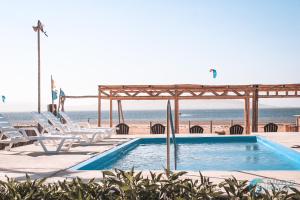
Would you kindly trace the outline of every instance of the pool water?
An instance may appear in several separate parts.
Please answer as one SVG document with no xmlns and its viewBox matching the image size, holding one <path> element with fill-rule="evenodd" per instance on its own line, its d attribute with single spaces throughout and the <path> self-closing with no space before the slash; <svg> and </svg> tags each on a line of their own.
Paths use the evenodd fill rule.
<svg viewBox="0 0 300 200">
<path fill-rule="evenodd" d="M 192 171 L 205 170 L 219 170 L 223 171 L 232 170 L 300 170 L 300 154 L 294 151 L 272 142 L 253 136 L 230 136 L 228 137 L 209 137 L 177 138 L 177 150 L 176 154 L 177 170 L 188 170 Z M 164 138 L 143 138 L 128 143 L 114 150 L 112 150 L 99 157 L 79 165 L 77 169 L 84 170 L 100 170 L 116 168 L 126 170 L 133 167 L 138 170 L 163 170 L 166 164 L 166 146 Z M 174 169 L 174 147 L 172 144 L 171 149 L 171 168 Z"/>
</svg>

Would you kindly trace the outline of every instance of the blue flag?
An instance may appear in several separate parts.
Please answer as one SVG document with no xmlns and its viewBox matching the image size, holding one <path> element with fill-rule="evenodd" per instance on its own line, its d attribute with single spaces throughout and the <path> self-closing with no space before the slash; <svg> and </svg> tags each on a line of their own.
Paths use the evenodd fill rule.
<svg viewBox="0 0 300 200">
<path fill-rule="evenodd" d="M 52 99 L 53 101 L 57 99 L 57 90 L 52 90 Z"/>
<path fill-rule="evenodd" d="M 60 96 L 65 96 L 65 94 L 63 90 L 61 88 L 60 90 Z"/>
</svg>

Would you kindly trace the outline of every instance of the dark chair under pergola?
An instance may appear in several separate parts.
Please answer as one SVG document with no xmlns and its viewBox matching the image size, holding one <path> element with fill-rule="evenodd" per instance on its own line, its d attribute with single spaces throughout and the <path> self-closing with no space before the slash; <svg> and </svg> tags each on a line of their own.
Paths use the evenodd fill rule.
<svg viewBox="0 0 300 200">
<path fill-rule="evenodd" d="M 269 123 L 265 125 L 264 128 L 264 132 L 277 132 L 278 128 L 278 127 L 279 126 L 274 123 Z"/>
<path fill-rule="evenodd" d="M 128 125 L 124 123 L 121 123 L 117 125 L 116 128 L 117 128 L 116 133 L 119 134 L 129 134 L 129 126 Z"/>
<path fill-rule="evenodd" d="M 151 134 L 164 134 L 165 132 L 165 126 L 159 123 L 157 123 L 156 125 L 155 123 L 152 127 L 151 125 Z"/>
<path fill-rule="evenodd" d="M 189 128 L 189 132 L 192 134 L 197 133 L 203 133 L 204 131 L 204 130 L 201 126 L 197 125 L 195 125 Z"/>
<path fill-rule="evenodd" d="M 230 135 L 239 135 L 243 134 L 244 129 L 241 125 L 235 124 L 237 125 L 234 125 L 230 127 Z"/>
</svg>

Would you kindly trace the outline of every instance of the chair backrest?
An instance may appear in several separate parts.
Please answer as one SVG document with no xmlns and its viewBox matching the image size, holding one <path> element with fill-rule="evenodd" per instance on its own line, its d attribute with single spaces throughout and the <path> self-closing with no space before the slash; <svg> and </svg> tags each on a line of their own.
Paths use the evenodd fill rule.
<svg viewBox="0 0 300 200">
<path fill-rule="evenodd" d="M 67 124 L 68 127 L 72 129 L 76 129 L 81 127 L 80 126 L 70 118 L 67 114 L 68 113 L 63 112 L 59 112 L 59 114 L 63 123 L 63 124 Z"/>
<path fill-rule="evenodd" d="M 195 126 L 190 127 L 189 132 L 192 133 L 203 133 L 204 131 L 204 130 L 201 126 L 197 125 L 193 125 Z"/>
<path fill-rule="evenodd" d="M 124 123 L 121 123 L 117 125 L 116 128 L 117 128 L 116 133 L 119 134 L 129 134 L 129 126 L 128 125 Z"/>
<path fill-rule="evenodd" d="M 70 117 L 64 112 L 59 112 L 60 116 L 64 119 L 66 123 L 72 125 L 70 124 L 74 124 L 74 123 Z"/>
<path fill-rule="evenodd" d="M 62 130 L 64 130 L 66 128 L 54 114 L 50 112 L 45 112 L 42 114 L 46 119 L 47 117 L 48 122 L 49 120 L 51 124 L 56 127 Z"/>
<path fill-rule="evenodd" d="M 165 132 L 165 126 L 161 124 L 157 123 L 158 124 L 153 124 L 155 125 L 151 126 L 151 133 L 154 134 L 164 134 Z"/>
<path fill-rule="evenodd" d="M 277 125 L 273 123 L 269 123 L 265 125 L 264 128 L 264 132 L 277 132 L 278 128 L 278 125 Z"/>
<path fill-rule="evenodd" d="M 49 133 L 60 133 L 55 127 L 49 124 L 48 120 L 45 116 L 41 114 L 36 112 L 32 112 L 33 119 L 46 131 Z"/>
<path fill-rule="evenodd" d="M 244 129 L 241 125 L 236 124 L 236 125 L 231 126 L 230 129 L 230 134 L 233 135 L 242 134 Z"/>
</svg>

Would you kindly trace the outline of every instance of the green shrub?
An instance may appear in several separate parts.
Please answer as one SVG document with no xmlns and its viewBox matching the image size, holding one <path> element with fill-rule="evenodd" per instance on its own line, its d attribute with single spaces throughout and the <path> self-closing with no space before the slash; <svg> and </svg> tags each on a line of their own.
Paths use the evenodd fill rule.
<svg viewBox="0 0 300 200">
<path fill-rule="evenodd" d="M 129 171 L 124 171 L 116 169 L 115 171 L 103 171 L 103 178 L 99 183 L 93 179 L 87 182 L 82 181 L 80 178 L 76 178 L 71 181 L 59 181 L 55 183 L 46 183 L 45 179 L 31 180 L 28 175 L 26 181 L 17 181 L 13 179 L 7 178 L 7 181 L 0 181 L 0 200 L 7 200 L 11 199 L 18 200 L 26 200 L 37 199 L 54 200 L 58 199 L 65 200 L 90 200 L 99 199 L 108 200 L 122 199 L 127 200 L 135 199 L 140 200 L 163 199 L 170 200 L 199 199 L 208 200 L 212 199 L 219 200 L 243 200 L 266 199 L 282 200 L 280 199 L 293 200 L 300 199 L 300 192 L 295 188 L 282 187 L 280 190 L 273 185 L 268 189 L 262 188 L 258 191 L 256 186 L 249 186 L 248 181 L 240 181 L 233 177 L 225 180 L 219 184 L 212 183 L 209 178 L 205 177 L 200 173 L 199 179 L 194 179 L 184 178 L 185 172 L 154 173 L 150 172 L 149 176 L 143 177 L 141 172 L 136 173 L 133 169 Z"/>
</svg>

